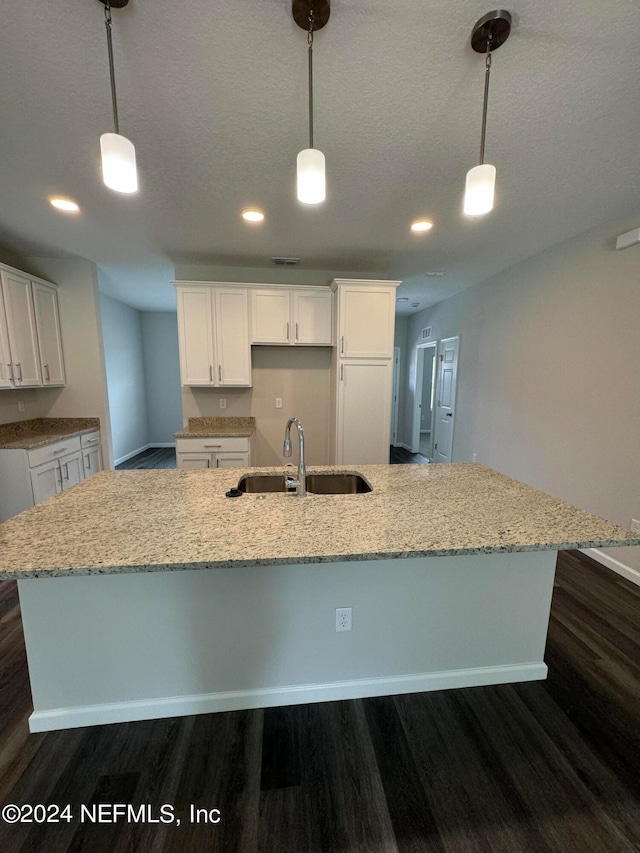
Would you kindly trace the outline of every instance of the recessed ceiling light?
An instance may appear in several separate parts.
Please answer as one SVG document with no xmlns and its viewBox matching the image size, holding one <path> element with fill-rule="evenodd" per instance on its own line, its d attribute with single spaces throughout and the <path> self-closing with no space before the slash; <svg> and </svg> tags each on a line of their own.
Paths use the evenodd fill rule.
<svg viewBox="0 0 640 853">
<path fill-rule="evenodd" d="M 414 302 L 416 303 L 412 303 L 411 306 L 412 308 L 416 308 L 419 307 L 420 303 L 418 302 Z"/>
<path fill-rule="evenodd" d="M 429 271 L 424 274 L 427 277 L 441 277 L 445 275 L 445 273 L 440 271 Z"/>
<path fill-rule="evenodd" d="M 242 211 L 242 218 L 246 221 L 254 223 L 262 222 L 265 217 L 264 213 L 260 210 L 255 208 L 249 208 Z"/>
<path fill-rule="evenodd" d="M 409 301 L 407 297 L 399 297 L 398 299 L 397 297 L 397 302 L 407 302 Z"/>
<path fill-rule="evenodd" d="M 80 213 L 80 206 L 74 201 L 70 199 L 62 197 L 53 197 L 49 199 L 50 203 L 54 208 L 67 213 Z"/>
<path fill-rule="evenodd" d="M 411 225 L 411 230 L 415 232 L 425 232 L 431 230 L 433 226 L 433 222 L 429 220 L 423 219 L 415 220 Z"/>
</svg>

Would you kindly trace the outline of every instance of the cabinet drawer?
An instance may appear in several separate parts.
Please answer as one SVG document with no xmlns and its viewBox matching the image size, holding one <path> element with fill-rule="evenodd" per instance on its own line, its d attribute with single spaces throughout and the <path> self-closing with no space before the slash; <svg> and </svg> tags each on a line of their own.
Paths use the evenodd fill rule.
<svg viewBox="0 0 640 853">
<path fill-rule="evenodd" d="M 28 451 L 28 458 L 29 466 L 32 467 L 55 460 L 59 458 L 81 450 L 81 445 L 80 436 L 72 436 L 67 439 L 60 441 Z"/>
<path fill-rule="evenodd" d="M 179 438 L 176 442 L 176 447 L 177 453 L 193 452 L 198 453 L 208 452 L 209 453 L 232 451 L 249 452 L 249 437 L 204 437 L 202 438 Z"/>
<path fill-rule="evenodd" d="M 83 434 L 80 436 L 81 444 L 82 449 L 94 447 L 100 444 L 100 434 L 99 429 L 95 431 L 90 433 Z"/>
</svg>

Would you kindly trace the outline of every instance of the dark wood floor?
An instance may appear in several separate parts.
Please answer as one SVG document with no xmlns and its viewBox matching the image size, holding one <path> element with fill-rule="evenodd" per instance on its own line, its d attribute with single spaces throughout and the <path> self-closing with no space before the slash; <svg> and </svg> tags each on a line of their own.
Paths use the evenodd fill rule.
<svg viewBox="0 0 640 853">
<path fill-rule="evenodd" d="M 403 448 L 391 446 L 390 449 L 390 464 L 426 464 L 430 461 L 424 456 L 419 453 L 413 454 Z"/>
<path fill-rule="evenodd" d="M 176 453 L 175 448 L 150 448 L 126 461 L 116 466 L 116 470 L 149 469 L 171 469 L 176 468 Z"/>
<path fill-rule="evenodd" d="M 73 804 L 117 803 L 150 804 L 156 818 L 161 804 L 172 804 L 182 819 L 182 826 L 120 824 L 83 825 L 77 820 L 50 826 L 0 824 L 0 851 L 116 853 L 233 851 L 237 853 L 423 853 L 623 853 L 640 850 L 640 589 L 577 553 L 560 554 L 546 659 L 551 670 L 548 681 L 521 685 L 490 687 L 125 724 L 32 735 L 27 730 L 30 700 L 18 600 L 14 582 L 0 583 L 0 804 Z M 188 804 L 221 811 L 222 821 L 216 826 L 188 823 Z"/>
</svg>

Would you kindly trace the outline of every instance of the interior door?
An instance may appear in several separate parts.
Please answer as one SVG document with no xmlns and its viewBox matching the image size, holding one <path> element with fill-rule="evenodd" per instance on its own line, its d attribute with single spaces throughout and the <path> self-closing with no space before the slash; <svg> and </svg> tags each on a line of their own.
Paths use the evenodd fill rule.
<svg viewBox="0 0 640 853">
<path fill-rule="evenodd" d="M 459 336 L 441 340 L 438 362 L 437 396 L 436 403 L 436 431 L 434 449 L 434 462 L 451 462 L 455 417 L 455 410 L 459 340 Z"/>
</svg>

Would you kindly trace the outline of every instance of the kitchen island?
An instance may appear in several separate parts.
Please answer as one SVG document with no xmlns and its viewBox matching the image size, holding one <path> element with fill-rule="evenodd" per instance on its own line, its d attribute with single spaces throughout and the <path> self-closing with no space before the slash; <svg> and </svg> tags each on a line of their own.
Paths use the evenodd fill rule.
<svg viewBox="0 0 640 853">
<path fill-rule="evenodd" d="M 373 490 L 367 494 L 295 496 L 287 493 L 224 495 L 245 473 L 281 474 L 283 469 L 242 469 L 104 472 L 0 525 L 0 578 L 18 578 L 34 708 L 29 727 L 33 731 L 197 713 L 540 679 L 547 675 L 543 659 L 557 550 L 639 544 L 634 534 L 477 464 L 447 465 L 357 466 Z M 335 609 L 352 607 L 352 631 L 336 632 Z M 312 467 L 308 473 L 352 469 Z"/>
</svg>

